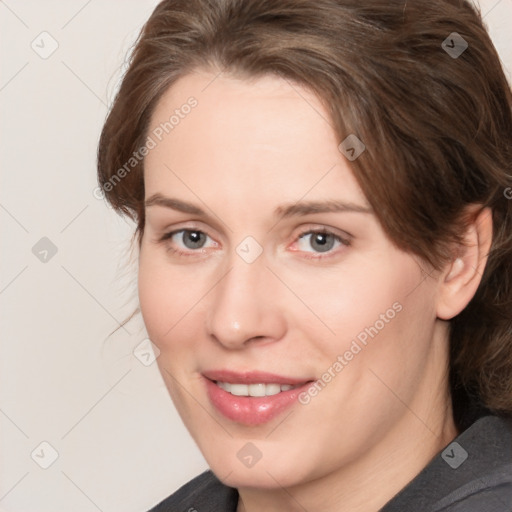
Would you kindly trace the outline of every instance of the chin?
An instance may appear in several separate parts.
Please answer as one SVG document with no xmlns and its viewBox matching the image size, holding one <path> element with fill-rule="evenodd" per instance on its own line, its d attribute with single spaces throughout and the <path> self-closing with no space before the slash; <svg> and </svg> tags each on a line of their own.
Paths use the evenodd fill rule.
<svg viewBox="0 0 512 512">
<path fill-rule="evenodd" d="M 203 454 L 209 466 L 215 475 L 226 485 L 237 488 L 250 488 L 273 489 L 288 487 L 303 483 L 311 477 L 307 462 L 304 458 L 304 454 L 295 457 L 295 452 L 304 450 L 294 450 L 283 443 L 277 451 L 272 449 L 272 445 L 263 441 L 251 441 L 246 439 L 234 438 L 221 446 L 217 445 L 210 450 L 203 450 Z"/>
<path fill-rule="evenodd" d="M 281 469 L 276 470 L 273 464 L 263 465 L 258 468 L 259 464 L 251 468 L 232 468 L 226 474 L 227 467 L 221 465 L 217 468 L 212 466 L 212 470 L 219 479 L 226 485 L 237 488 L 278 489 L 291 487 L 302 482 L 300 478 L 293 474 L 294 468 L 294 464 L 290 463 L 287 470 Z"/>
</svg>

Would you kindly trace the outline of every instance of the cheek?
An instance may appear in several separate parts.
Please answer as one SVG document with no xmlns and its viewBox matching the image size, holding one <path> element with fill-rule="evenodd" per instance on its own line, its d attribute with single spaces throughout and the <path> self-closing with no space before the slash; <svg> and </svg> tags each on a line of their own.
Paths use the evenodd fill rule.
<svg viewBox="0 0 512 512">
<path fill-rule="evenodd" d="M 152 264 L 150 257 L 142 246 L 139 259 L 138 282 L 138 294 L 140 307 L 145 325 L 151 340 L 158 345 L 163 335 L 171 326 L 170 319 L 168 315 L 169 307 L 169 303 L 173 302 L 172 298 L 169 293 L 173 289 L 168 287 L 162 279 L 162 274 L 157 265 Z"/>
<path fill-rule="evenodd" d="M 182 336 L 184 328 L 190 330 L 190 319 L 200 307 L 201 298 L 205 295 L 206 281 L 183 267 L 171 266 L 160 252 L 154 251 L 143 246 L 139 258 L 138 285 L 138 294 L 141 311 L 146 328 L 150 338 L 162 351 L 172 350 L 172 340 L 178 335 Z"/>
<path fill-rule="evenodd" d="M 327 271 L 314 268 L 294 272 L 290 270 L 283 280 L 287 282 L 297 298 L 290 297 L 290 304 L 296 303 L 296 311 L 302 310 L 302 326 L 310 329 L 314 340 L 320 333 L 330 346 L 331 355 L 336 354 L 350 344 L 351 340 L 358 338 L 364 341 L 372 336 L 390 329 L 393 323 L 398 327 L 406 305 L 412 297 L 410 293 L 421 280 L 421 270 L 410 256 L 400 258 L 400 255 L 383 253 L 369 258 L 354 257 L 348 264 Z M 317 331 L 316 337 L 312 334 Z"/>
<path fill-rule="evenodd" d="M 353 397 L 345 396 L 345 403 L 340 403 L 342 411 L 349 402 L 350 409 L 366 415 L 382 419 L 393 416 L 392 409 L 398 414 L 403 409 L 400 401 L 396 400 L 395 392 L 406 403 L 410 402 L 421 381 L 426 363 L 430 355 L 436 318 L 435 311 L 435 282 L 426 279 L 414 259 L 395 255 L 391 261 L 395 263 L 362 272 L 354 272 L 346 278 L 350 289 L 344 297 L 342 307 L 346 308 L 340 315 L 340 320 L 337 325 L 340 335 L 336 354 L 343 356 L 343 376 L 336 385 L 353 390 Z"/>
</svg>

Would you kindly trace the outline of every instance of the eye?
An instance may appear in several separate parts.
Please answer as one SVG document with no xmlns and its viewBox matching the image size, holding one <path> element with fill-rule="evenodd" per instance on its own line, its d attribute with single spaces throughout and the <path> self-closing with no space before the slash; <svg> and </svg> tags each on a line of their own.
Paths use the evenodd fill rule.
<svg viewBox="0 0 512 512">
<path fill-rule="evenodd" d="M 163 240 L 167 240 L 170 244 L 177 252 L 196 251 L 217 246 L 217 243 L 210 238 L 207 234 L 199 230 L 191 229 L 184 229 L 172 232 L 164 235 Z"/>
<path fill-rule="evenodd" d="M 298 240 L 297 243 L 298 250 L 305 252 L 326 253 L 335 249 L 344 243 L 347 245 L 340 237 L 331 233 L 323 231 L 311 231 L 301 235 Z"/>
</svg>

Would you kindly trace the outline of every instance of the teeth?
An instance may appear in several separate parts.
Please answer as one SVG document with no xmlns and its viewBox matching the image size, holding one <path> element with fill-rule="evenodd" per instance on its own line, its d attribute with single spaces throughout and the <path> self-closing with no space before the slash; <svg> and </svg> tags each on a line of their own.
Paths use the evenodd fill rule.
<svg viewBox="0 0 512 512">
<path fill-rule="evenodd" d="M 248 386 L 244 384 L 231 384 L 230 389 L 225 391 L 229 391 L 232 394 L 236 396 L 247 396 L 248 394 Z"/>
<path fill-rule="evenodd" d="M 273 383 L 269 384 L 261 383 L 251 384 L 247 385 L 247 384 L 230 383 L 217 381 L 216 384 L 222 389 L 236 396 L 246 396 L 257 397 L 272 396 L 285 391 L 293 389 L 299 386 L 294 386 L 287 384 L 282 385 Z"/>
<path fill-rule="evenodd" d="M 264 384 L 251 384 L 247 386 L 249 396 L 256 397 L 261 397 L 266 396 L 266 385 Z"/>
<path fill-rule="evenodd" d="M 265 388 L 265 392 L 267 396 L 270 396 L 275 395 L 281 392 L 281 386 L 278 384 L 267 384 Z"/>
</svg>

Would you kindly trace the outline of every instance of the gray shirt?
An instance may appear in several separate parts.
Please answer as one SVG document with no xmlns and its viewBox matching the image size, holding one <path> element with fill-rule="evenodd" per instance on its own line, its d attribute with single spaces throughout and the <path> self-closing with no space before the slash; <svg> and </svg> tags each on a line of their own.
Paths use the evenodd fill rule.
<svg viewBox="0 0 512 512">
<path fill-rule="evenodd" d="M 419 474 L 382 508 L 381 512 L 512 512 L 512 419 L 506 419 L 495 416 L 484 416 L 476 421 L 438 454 L 432 460 Z M 215 477 L 211 471 L 207 471 L 189 482 L 171 496 L 160 503 L 148 512 L 187 512 L 195 510 L 199 512 L 236 512 L 238 497 L 236 489 L 225 486 Z"/>
</svg>

